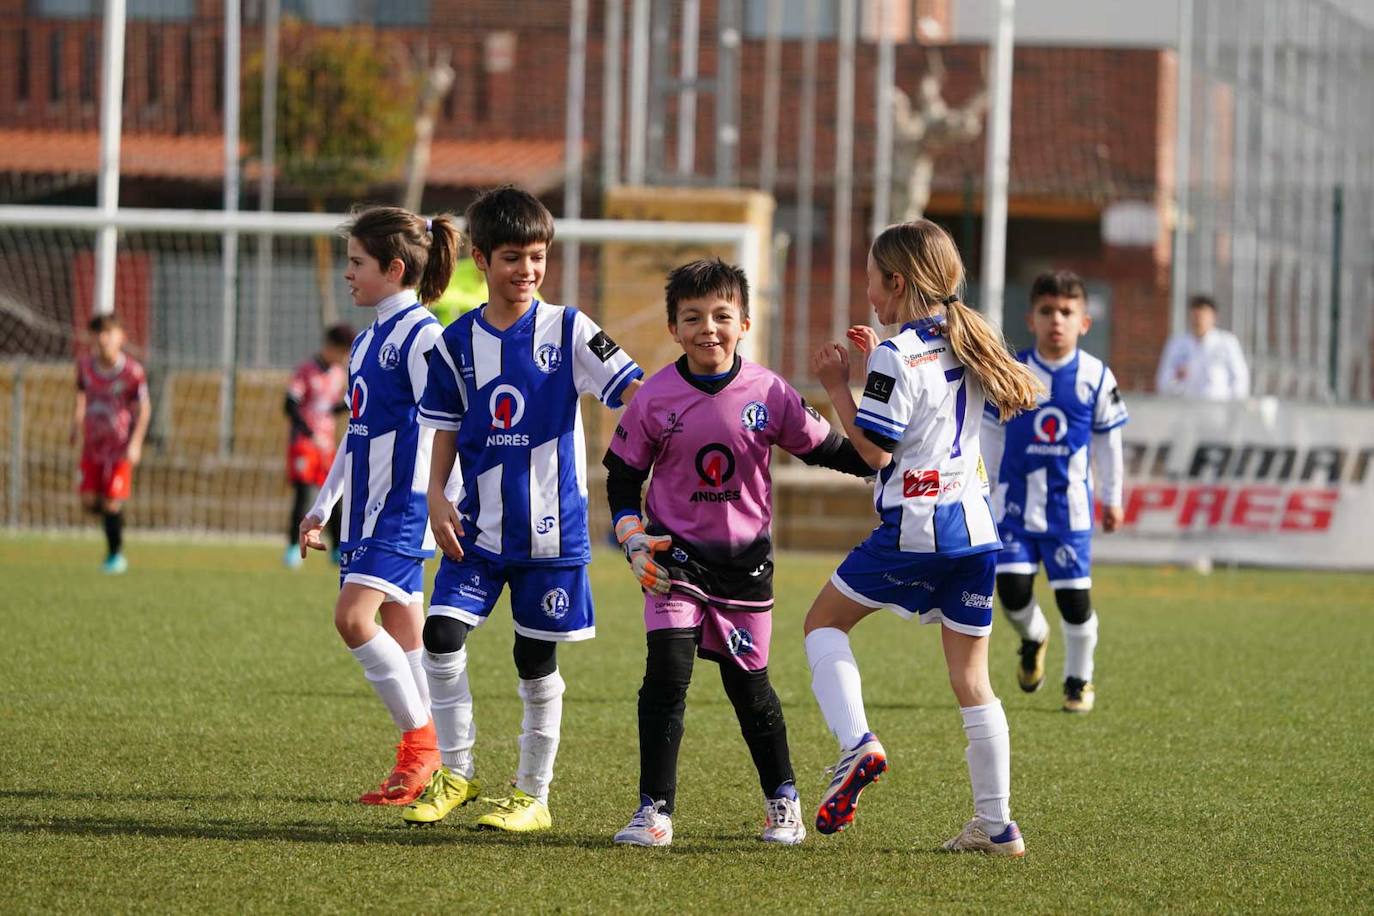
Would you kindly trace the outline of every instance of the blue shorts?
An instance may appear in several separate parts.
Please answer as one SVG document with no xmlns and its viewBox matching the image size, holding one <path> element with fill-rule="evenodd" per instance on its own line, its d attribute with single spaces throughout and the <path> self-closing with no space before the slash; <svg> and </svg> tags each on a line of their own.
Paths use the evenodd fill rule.
<svg viewBox="0 0 1374 916">
<path fill-rule="evenodd" d="M 952 558 L 934 554 L 898 554 L 896 561 L 890 552 L 877 552 L 866 542 L 853 549 L 831 577 L 831 584 L 848 598 L 866 607 L 886 607 L 907 619 L 919 615 L 921 623 L 940 622 L 951 630 L 973 636 L 987 636 L 991 633 L 996 550 Z"/>
<path fill-rule="evenodd" d="M 996 573 L 1036 574 L 1040 563 L 1044 564 L 1051 589 L 1087 589 L 1091 587 L 1091 531 L 1069 532 L 1053 535 L 1035 535 L 1003 531 L 1003 549 L 997 555 Z"/>
<path fill-rule="evenodd" d="M 515 632 L 528 637 L 549 641 L 577 641 L 595 637 L 594 611 L 586 565 L 556 566 L 536 566 L 505 564 L 469 552 L 459 563 L 443 557 L 436 577 L 428 614 L 449 617 L 476 627 L 488 618 L 504 587 L 509 584 Z"/>
<path fill-rule="evenodd" d="M 339 570 L 341 587 L 348 582 L 381 591 L 387 598 L 383 601 L 404 604 L 423 603 L 423 559 L 404 555 L 382 546 L 365 544 L 352 550 L 341 553 Z"/>
</svg>

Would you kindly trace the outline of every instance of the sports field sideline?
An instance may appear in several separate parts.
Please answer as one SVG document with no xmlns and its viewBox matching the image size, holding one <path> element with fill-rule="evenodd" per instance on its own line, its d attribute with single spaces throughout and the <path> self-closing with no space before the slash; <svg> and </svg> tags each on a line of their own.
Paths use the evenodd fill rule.
<svg viewBox="0 0 1374 916">
<path fill-rule="evenodd" d="M 1004 621 L 993 628 L 993 677 L 1012 727 L 1013 813 L 1026 835 L 1028 856 L 1019 862 L 936 853 L 971 811 L 959 716 L 946 683 L 936 633 L 887 615 L 854 631 L 870 719 L 891 755 L 892 771 L 864 796 L 856 824 L 838 837 L 809 836 L 800 848 L 768 848 L 755 839 L 764 815 L 753 770 L 712 663 L 699 662 L 688 706 L 673 847 L 664 851 L 613 847 L 610 839 L 636 805 L 635 698 L 643 668 L 642 603 L 618 553 L 599 551 L 592 568 L 599 638 L 559 651 L 568 690 L 550 833 L 525 838 L 476 832 L 463 811 L 433 829 L 404 829 L 395 809 L 362 807 L 353 799 L 387 772 L 394 732 L 330 624 L 335 574 L 316 554 L 303 572 L 284 571 L 271 545 L 132 542 L 128 575 L 102 578 L 95 540 L 0 534 L 4 659 L 0 671 L 0 909 L 7 911 L 701 911 L 1066 911 L 1369 910 L 1374 871 L 1363 837 L 1374 813 L 1374 714 L 1365 694 L 1374 683 L 1374 576 L 1220 570 L 1209 578 L 1176 569 L 1102 567 L 1094 570 L 1094 600 L 1101 617 L 1097 711 L 1083 718 L 1061 714 L 1056 683 L 1027 696 L 1014 685 L 1014 636 Z M 812 699 L 800 634 L 801 615 L 840 555 L 784 554 L 778 560 L 778 608 L 771 671 L 786 712 L 803 808 L 811 814 L 836 750 Z M 500 610 L 469 642 L 478 727 L 478 774 L 496 791 L 513 772 L 519 716 L 508 613 Z M 1054 681 L 1062 658 L 1056 625 L 1047 662 Z"/>
</svg>

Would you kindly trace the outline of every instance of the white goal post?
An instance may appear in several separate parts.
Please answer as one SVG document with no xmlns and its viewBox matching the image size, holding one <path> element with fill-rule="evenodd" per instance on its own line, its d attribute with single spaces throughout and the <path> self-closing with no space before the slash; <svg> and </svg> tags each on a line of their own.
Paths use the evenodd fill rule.
<svg viewBox="0 0 1374 916">
<path fill-rule="evenodd" d="M 57 529 L 81 522 L 74 486 L 76 457 L 68 441 L 74 394 L 72 358 L 83 349 L 83 331 L 95 307 L 96 240 L 103 229 L 117 232 L 116 301 L 134 353 L 147 364 L 154 397 L 154 424 L 135 488 L 130 522 L 139 527 L 259 534 L 285 529 L 284 418 L 280 408 L 289 369 L 316 350 L 324 326 L 341 319 L 360 327 L 371 315 L 352 306 L 344 286 L 341 230 L 349 214 L 123 208 L 111 212 L 92 207 L 0 205 L 0 525 Z M 579 242 L 575 303 L 597 318 L 648 369 L 662 363 L 664 342 L 662 294 L 665 269 L 711 252 L 741 265 L 760 299 L 759 265 L 767 253 L 759 229 L 745 224 L 571 219 L 556 221 L 556 242 Z M 544 289 L 558 290 L 562 259 L 550 259 Z M 771 304 L 756 304 L 756 328 L 764 324 Z M 227 268 L 222 252 L 238 251 Z"/>
</svg>

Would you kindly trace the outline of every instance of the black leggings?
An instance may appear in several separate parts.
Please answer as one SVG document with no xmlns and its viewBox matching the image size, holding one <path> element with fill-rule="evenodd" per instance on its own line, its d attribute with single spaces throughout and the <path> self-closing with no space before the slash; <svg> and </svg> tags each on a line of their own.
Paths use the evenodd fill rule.
<svg viewBox="0 0 1374 916">
<path fill-rule="evenodd" d="M 996 585 L 999 598 L 1004 608 L 1013 612 L 1022 610 L 1030 605 L 1034 597 L 1033 592 L 1034 574 L 1000 573 L 996 577 Z M 1066 588 L 1054 590 L 1057 606 L 1064 620 L 1069 624 L 1078 625 L 1085 623 L 1092 615 L 1091 589 L 1078 589 Z"/>
<path fill-rule="evenodd" d="M 639 693 L 638 713 L 641 766 L 640 794 L 663 804 L 665 814 L 674 810 L 678 757 L 684 729 L 685 701 L 692 674 L 699 633 L 689 630 L 659 630 L 649 634 L 645 677 Z M 794 782 L 783 711 L 765 669 L 750 673 L 723 659 L 719 665 L 723 687 L 735 710 L 739 725 L 757 770 L 761 789 L 770 796 L 786 783 Z"/>
</svg>

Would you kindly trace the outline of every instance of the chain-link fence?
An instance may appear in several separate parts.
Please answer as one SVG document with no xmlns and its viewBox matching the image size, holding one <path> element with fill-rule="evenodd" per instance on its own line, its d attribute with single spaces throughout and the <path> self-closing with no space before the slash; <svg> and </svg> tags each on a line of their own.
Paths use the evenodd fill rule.
<svg viewBox="0 0 1374 916">
<path fill-rule="evenodd" d="M 1186 179 L 1181 190 L 1183 242 L 1175 270 L 1175 323 L 1186 293 L 1208 293 L 1216 298 L 1223 320 L 1238 336 L 1251 360 L 1256 393 L 1311 399 L 1374 400 L 1374 30 L 1324 0 L 1193 0 L 1184 4 L 1184 51 L 1180 122 Z"/>
</svg>

